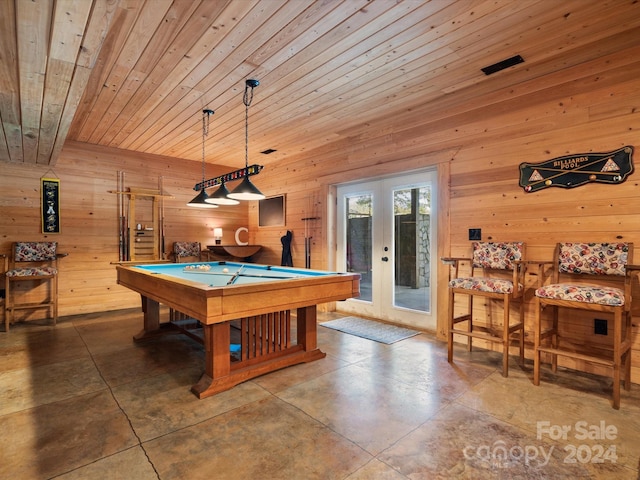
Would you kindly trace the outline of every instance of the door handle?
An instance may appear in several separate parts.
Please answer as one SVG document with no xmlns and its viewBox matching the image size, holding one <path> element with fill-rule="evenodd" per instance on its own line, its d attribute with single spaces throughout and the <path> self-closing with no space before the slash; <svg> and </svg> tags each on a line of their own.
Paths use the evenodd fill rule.
<svg viewBox="0 0 640 480">
<path fill-rule="evenodd" d="M 384 256 L 386 257 L 382 257 L 381 259 L 382 261 L 386 262 L 388 261 L 388 257 Z"/>
</svg>

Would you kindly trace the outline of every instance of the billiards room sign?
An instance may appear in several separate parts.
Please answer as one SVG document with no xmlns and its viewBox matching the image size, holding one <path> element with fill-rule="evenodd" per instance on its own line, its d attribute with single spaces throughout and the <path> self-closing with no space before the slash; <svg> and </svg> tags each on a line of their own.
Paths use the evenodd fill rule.
<svg viewBox="0 0 640 480">
<path fill-rule="evenodd" d="M 633 146 L 627 146 L 611 152 L 603 153 L 578 154 L 554 158 L 540 163 L 521 163 L 519 167 L 520 171 L 520 180 L 519 185 L 524 188 L 525 192 L 529 193 L 551 187 L 573 188 L 589 183 L 595 183 L 618 184 L 624 182 L 633 171 L 632 157 L 633 153 Z"/>
</svg>

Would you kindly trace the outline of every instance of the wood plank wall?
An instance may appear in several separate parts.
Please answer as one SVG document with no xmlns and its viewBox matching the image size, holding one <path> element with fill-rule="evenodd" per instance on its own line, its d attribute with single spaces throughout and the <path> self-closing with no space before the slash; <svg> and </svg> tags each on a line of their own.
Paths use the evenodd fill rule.
<svg viewBox="0 0 640 480">
<path fill-rule="evenodd" d="M 213 232 L 214 227 L 223 227 L 223 243 L 235 243 L 234 237 L 237 227 L 247 227 L 247 204 L 209 209 L 192 208 L 185 205 L 198 193 L 191 189 L 202 179 L 202 163 L 177 160 L 173 158 L 138 154 L 122 150 L 97 147 L 80 143 L 66 144 L 56 167 L 3 164 L 0 183 L 0 252 L 9 254 L 13 241 L 58 241 L 60 251 L 70 254 L 59 263 L 59 314 L 63 316 L 136 307 L 140 305 L 139 295 L 117 285 L 114 262 L 118 262 L 118 220 L 117 195 L 109 192 L 118 189 L 118 171 L 125 172 L 125 188 L 137 187 L 157 189 L 161 181 L 164 192 L 174 197 L 164 199 L 165 255 L 172 251 L 173 241 L 199 241 L 204 246 L 214 243 Z M 60 179 L 61 197 L 61 234 L 42 235 L 40 219 L 40 177 L 55 177 Z M 137 209 L 138 215 L 133 223 L 151 224 L 151 208 L 145 208 L 143 199 Z M 233 170 L 222 166 L 208 165 L 206 171 L 208 178 Z M 44 312 L 24 312 L 31 318 L 42 316 Z"/>
<path fill-rule="evenodd" d="M 640 47 L 632 46 L 594 61 L 505 90 L 478 96 L 462 89 L 434 104 L 421 105 L 418 97 L 414 107 L 392 118 L 384 118 L 344 132 L 337 117 L 333 140 L 322 147 L 288 156 L 286 160 L 267 168 L 253 181 L 267 196 L 286 194 L 286 226 L 258 228 L 258 207 L 256 201 L 242 207 L 225 207 L 209 212 L 184 206 L 194 194 L 192 187 L 202 174 L 199 163 L 68 143 L 53 171 L 61 179 L 62 234 L 47 237 L 60 241 L 61 249 L 71 254 L 61 262 L 60 315 L 69 315 L 140 306 L 138 296 L 116 285 L 113 261 L 117 260 L 117 215 L 115 195 L 106 192 L 116 189 L 117 170 L 127 171 L 126 185 L 154 188 L 162 175 L 165 190 L 176 197 L 165 203 L 166 250 L 174 240 L 197 240 L 205 244 L 212 241 L 213 227 L 224 227 L 225 242 L 234 242 L 233 233 L 239 226 L 249 226 L 249 242 L 265 245 L 255 261 L 280 264 L 282 234 L 293 230 L 293 257 L 295 266 L 304 266 L 304 217 L 319 217 L 307 232 L 312 238 L 312 268 L 331 268 L 333 226 L 327 226 L 329 211 L 327 203 L 335 184 L 433 167 L 439 174 L 438 256 L 469 254 L 468 228 L 481 228 L 483 240 L 521 240 L 527 242 L 529 258 L 550 259 L 553 246 L 557 241 L 631 241 L 640 247 L 639 181 L 637 172 L 621 185 L 589 185 L 569 190 L 552 188 L 526 195 L 518 185 L 518 165 L 522 162 L 538 162 L 568 154 L 610 151 L 629 144 L 639 148 L 640 112 Z M 41 240 L 39 213 L 39 177 L 52 175 L 48 168 L 3 164 L 0 179 L 0 252 L 8 252 L 13 240 Z M 447 268 L 438 263 L 438 338 L 444 338 Z M 634 325 L 633 380 L 640 380 L 640 342 Z M 526 329 L 531 339 L 533 311 L 528 304 Z M 207 166 L 210 177 L 229 170 L 221 166 Z M 575 364 L 578 369 L 595 371 L 591 365 Z M 489 87 L 481 85 L 472 88 L 476 94 Z M 584 338 L 590 335 L 587 329 L 579 329 Z M 528 287 L 536 281 L 529 276 Z M 469 101 L 454 101 L 461 96 Z"/>
<path fill-rule="evenodd" d="M 620 185 L 592 184 L 570 190 L 551 188 L 527 195 L 518 184 L 520 162 L 539 162 L 569 154 L 612 151 L 626 145 L 634 145 L 638 157 L 640 122 L 640 64 L 637 60 L 640 48 L 632 47 L 555 75 L 522 84 L 515 88 L 470 99 L 462 106 L 447 97 L 435 105 L 418 105 L 391 120 L 382 119 L 348 131 L 334 131 L 338 140 L 265 170 L 258 182 L 262 191 L 287 194 L 287 228 L 293 231 L 294 263 L 300 264 L 304 250 L 304 218 L 310 210 L 323 219 L 314 227 L 312 268 L 329 268 L 331 231 L 326 229 L 327 195 L 332 185 L 430 167 L 437 168 L 439 173 L 438 256 L 469 256 L 468 228 L 481 228 L 484 241 L 520 240 L 527 242 L 528 258 L 551 260 L 553 246 L 560 241 L 630 241 L 640 247 L 640 181 L 636 172 Z M 438 264 L 438 338 L 445 339 L 448 270 Z M 578 340 L 610 343 L 610 337 L 592 338 L 592 320 L 573 318 L 570 325 Z M 531 299 L 537 278 L 528 274 L 526 320 L 528 355 L 531 359 L 533 309 Z M 640 341 L 635 320 L 633 335 L 632 378 L 640 383 Z M 282 233 L 257 229 L 257 242 L 276 247 L 276 236 Z M 578 362 L 565 363 L 584 371 L 599 372 L 596 367 Z M 256 212 L 250 210 L 250 225 L 255 226 Z M 487 313 L 489 305 L 477 305 L 481 313 Z M 634 290 L 640 306 L 640 292 L 636 285 Z M 267 261 L 276 261 L 276 256 L 264 256 Z M 494 318 L 499 318 L 500 312 L 493 310 Z M 433 106 L 439 114 L 429 113 Z M 640 261 L 640 250 L 635 258 Z"/>
</svg>

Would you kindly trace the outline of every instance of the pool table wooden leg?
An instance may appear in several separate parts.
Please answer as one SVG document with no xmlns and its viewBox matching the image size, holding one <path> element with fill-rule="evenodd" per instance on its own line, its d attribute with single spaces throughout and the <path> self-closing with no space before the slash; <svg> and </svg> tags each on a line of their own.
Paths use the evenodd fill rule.
<svg viewBox="0 0 640 480">
<path fill-rule="evenodd" d="M 302 345 L 307 352 L 317 349 L 317 326 L 316 305 L 304 307 L 297 309 L 297 344 Z"/>
<path fill-rule="evenodd" d="M 160 328 L 160 309 L 159 302 L 148 298 L 145 296 L 141 295 L 142 309 L 144 317 L 143 329 L 133 337 L 135 341 L 139 341 L 155 337 L 164 333 Z"/>
<path fill-rule="evenodd" d="M 133 337 L 135 342 L 140 342 L 166 335 L 172 335 L 181 333 L 180 329 L 175 327 L 171 322 L 164 323 L 160 323 L 160 303 L 141 295 L 143 316 L 144 319 L 143 328 L 140 332 Z"/>
<path fill-rule="evenodd" d="M 204 325 L 205 371 L 198 383 L 192 386 L 191 391 L 200 398 L 204 398 L 228 389 L 235 385 L 239 382 L 230 377 L 231 366 L 230 347 L 230 322 L 223 322 L 210 325 Z"/>
<path fill-rule="evenodd" d="M 230 353 L 230 322 L 225 322 L 209 325 L 204 325 L 205 371 L 198 383 L 192 386 L 191 391 L 200 398 L 205 398 L 229 389 L 238 384 L 264 374 L 297 364 L 309 362 L 324 358 L 326 354 L 317 348 L 316 306 L 310 306 L 297 309 L 297 344 L 280 351 L 270 353 L 266 355 L 236 363 L 232 365 Z"/>
<path fill-rule="evenodd" d="M 208 376 L 212 378 L 220 378 L 229 375 L 231 368 L 230 345 L 230 322 L 224 322 L 205 327 L 204 332 L 205 336 L 204 340 L 205 354 L 205 371 Z"/>
</svg>

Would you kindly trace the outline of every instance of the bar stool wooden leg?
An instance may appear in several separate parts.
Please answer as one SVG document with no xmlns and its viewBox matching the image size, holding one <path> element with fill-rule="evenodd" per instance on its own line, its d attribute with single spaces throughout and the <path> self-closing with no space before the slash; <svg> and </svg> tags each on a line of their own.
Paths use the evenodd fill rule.
<svg viewBox="0 0 640 480">
<path fill-rule="evenodd" d="M 10 282 L 8 277 L 5 277 L 5 308 L 4 306 L 5 312 L 4 311 L 5 319 L 5 332 L 9 332 L 10 326 L 12 319 L 11 317 L 13 312 L 10 301 L 11 297 L 10 290 Z"/>
<path fill-rule="evenodd" d="M 508 377 L 508 364 L 509 356 L 510 334 L 510 318 L 509 320 L 510 304 L 509 297 L 505 295 L 503 306 L 504 310 L 503 323 L 503 350 L 502 373 L 503 377 Z"/>
<path fill-rule="evenodd" d="M 468 303 L 468 332 L 472 332 L 473 330 L 473 296 L 469 294 Z M 467 349 L 470 353 L 472 350 L 472 338 L 471 336 L 467 336 Z"/>
<path fill-rule="evenodd" d="M 448 313 L 449 317 L 448 320 L 448 330 L 447 334 L 448 350 L 448 362 L 452 364 L 453 358 L 453 346 L 454 336 L 453 332 L 454 324 L 454 294 L 452 290 L 449 290 L 448 303 L 449 303 L 448 308 L 449 308 Z"/>
<path fill-rule="evenodd" d="M 540 313 L 541 305 L 539 298 L 535 296 L 534 308 L 535 306 L 535 312 L 534 339 L 534 380 L 533 382 L 537 387 L 540 383 L 540 366 L 541 354 L 540 350 L 541 334 L 541 317 Z"/>
<path fill-rule="evenodd" d="M 621 355 L 622 323 L 622 312 L 618 309 L 614 314 L 614 330 L 613 349 L 614 347 L 613 356 L 613 409 L 619 409 L 620 403 L 621 364 L 622 355 Z"/>
<path fill-rule="evenodd" d="M 558 307 L 553 305 L 553 325 L 551 330 L 549 333 L 551 336 L 551 344 L 553 349 L 559 349 L 558 326 Z M 557 354 L 552 354 L 552 372 L 557 372 Z"/>
<path fill-rule="evenodd" d="M 525 324 L 524 317 L 525 299 L 524 294 L 520 298 L 519 312 L 520 332 L 519 342 L 520 354 L 519 356 L 520 360 L 520 365 L 524 365 L 524 341 L 525 337 L 524 324 Z"/>
<path fill-rule="evenodd" d="M 624 313 L 625 326 L 623 334 L 622 347 L 625 351 L 624 356 L 624 387 L 626 391 L 629 391 L 631 387 L 631 342 L 632 324 L 631 315 L 630 311 Z"/>
</svg>

